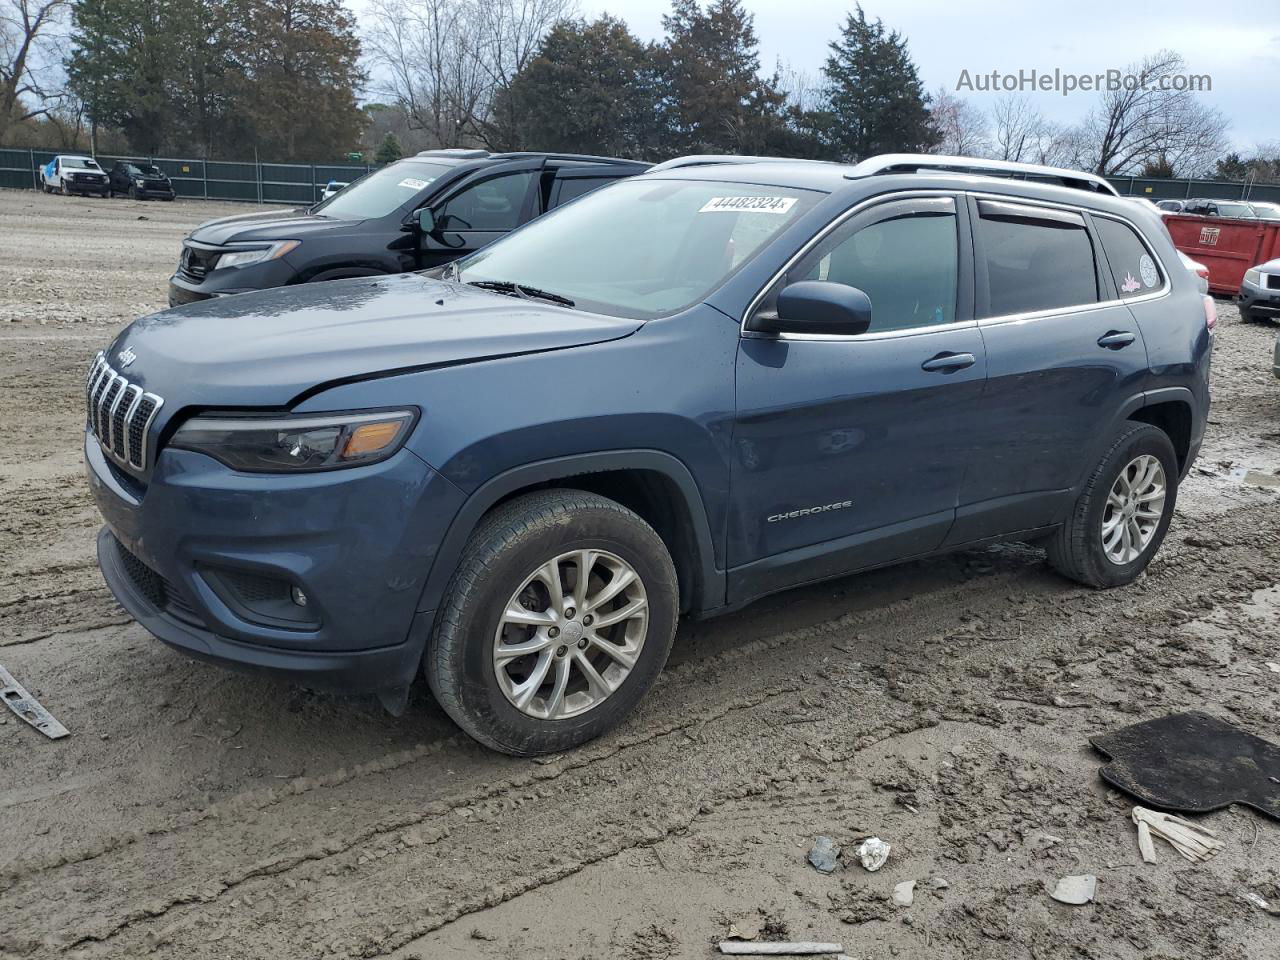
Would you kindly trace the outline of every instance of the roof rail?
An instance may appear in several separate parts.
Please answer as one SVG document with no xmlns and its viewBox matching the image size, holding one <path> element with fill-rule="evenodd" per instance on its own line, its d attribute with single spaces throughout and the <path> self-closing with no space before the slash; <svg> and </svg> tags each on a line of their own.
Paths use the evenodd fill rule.
<svg viewBox="0 0 1280 960">
<path fill-rule="evenodd" d="M 649 172 L 658 172 L 689 167 L 722 164 L 755 163 L 783 163 L 792 162 L 815 163 L 819 161 L 780 157 L 770 157 L 743 155 L 690 155 L 672 159 L 658 164 L 652 167 Z"/>
<path fill-rule="evenodd" d="M 914 172 L 920 170 L 943 170 L 1024 178 L 1039 178 L 1056 180 L 1067 187 L 1118 196 L 1118 191 L 1104 178 L 1095 174 L 1061 168 L 1008 161 L 956 156 L 920 154 L 888 154 L 870 158 L 855 165 L 845 176 L 850 179 L 900 172 Z"/>
<path fill-rule="evenodd" d="M 431 157 L 436 156 L 463 159 L 478 159 L 490 156 L 489 152 L 481 149 L 457 148 L 442 148 L 422 151 L 416 153 L 416 157 Z"/>
<path fill-rule="evenodd" d="M 562 160 L 633 166 L 650 166 L 644 161 L 625 158 L 567 153 L 536 151 L 516 151 L 496 154 L 492 156 L 511 159 L 544 157 L 549 160 Z"/>
</svg>

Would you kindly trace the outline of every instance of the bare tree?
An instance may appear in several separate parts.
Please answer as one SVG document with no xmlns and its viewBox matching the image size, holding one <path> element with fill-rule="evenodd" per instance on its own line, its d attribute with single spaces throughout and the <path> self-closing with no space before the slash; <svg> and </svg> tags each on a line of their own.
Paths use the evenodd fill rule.
<svg viewBox="0 0 1280 960">
<path fill-rule="evenodd" d="M 557 21 L 571 16 L 576 9 L 575 0 L 373 0 L 370 9 L 371 26 L 367 41 L 370 56 L 386 75 L 383 92 L 399 105 L 434 146 L 452 146 L 475 141 L 490 146 L 503 146 L 510 135 L 510 118 L 495 116 L 495 103 L 534 56 L 546 32 Z"/>
<path fill-rule="evenodd" d="M 941 86 L 933 95 L 930 112 L 934 125 L 942 137 L 934 152 L 945 155 L 982 157 L 991 149 L 986 115 L 969 101 L 955 95 Z"/>
<path fill-rule="evenodd" d="M 48 113 L 47 99 L 51 95 L 38 76 L 38 66 L 42 47 L 50 38 L 53 29 L 69 4 L 67 0 L 0 0 L 0 138 L 8 125 Z"/>
<path fill-rule="evenodd" d="M 1186 83 L 1171 83 L 1171 78 L 1186 79 L 1186 63 L 1180 54 L 1165 49 L 1126 67 L 1127 80 L 1114 90 L 1104 90 L 1098 103 L 1079 128 L 1080 162 L 1100 174 L 1126 174 L 1163 161 L 1173 164 L 1178 173 L 1197 172 L 1222 152 L 1227 121 L 1218 111 L 1203 104 Z"/>
</svg>

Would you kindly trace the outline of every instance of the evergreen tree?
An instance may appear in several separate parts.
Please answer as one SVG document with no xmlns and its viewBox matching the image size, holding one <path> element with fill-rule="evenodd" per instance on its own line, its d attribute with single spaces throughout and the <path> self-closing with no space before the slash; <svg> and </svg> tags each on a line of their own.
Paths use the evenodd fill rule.
<svg viewBox="0 0 1280 960">
<path fill-rule="evenodd" d="M 940 142 L 941 136 L 931 121 L 928 96 L 924 93 L 917 69 L 909 54 L 906 40 L 899 33 L 887 31 L 881 19 L 870 22 L 859 4 L 855 13 L 848 14 L 839 40 L 830 44 L 831 52 L 824 67 L 827 107 L 819 113 L 818 124 L 833 151 L 844 159 L 859 160 L 878 154 L 900 152 L 925 152 Z"/>
<path fill-rule="evenodd" d="M 381 143 L 374 158 L 377 164 L 384 165 L 392 163 L 402 158 L 403 150 L 399 140 L 393 133 L 388 132 Z"/>
<path fill-rule="evenodd" d="M 652 154 L 657 145 L 657 77 L 652 67 L 653 50 L 631 34 L 624 23 L 606 14 L 595 21 L 575 20 L 558 22 L 547 34 L 536 56 L 500 97 L 508 99 L 511 109 L 494 111 L 516 118 L 512 139 L 515 145 L 527 149 L 641 157 Z"/>
<path fill-rule="evenodd" d="M 672 12 L 662 18 L 667 37 L 660 51 L 665 93 L 661 106 L 670 153 L 767 153 L 788 136 L 783 112 L 785 97 L 778 88 L 778 78 L 762 79 L 759 75 L 760 61 L 753 19 L 738 0 L 713 0 L 705 11 L 696 0 L 673 0 Z"/>
<path fill-rule="evenodd" d="M 233 0 L 236 10 L 233 49 L 237 52 L 238 76 L 235 93 L 238 108 L 250 125 L 260 154 L 284 160 L 336 157 L 358 143 L 367 119 L 356 103 L 356 92 L 365 79 L 359 63 L 360 45 L 353 17 L 340 0 Z"/>
</svg>

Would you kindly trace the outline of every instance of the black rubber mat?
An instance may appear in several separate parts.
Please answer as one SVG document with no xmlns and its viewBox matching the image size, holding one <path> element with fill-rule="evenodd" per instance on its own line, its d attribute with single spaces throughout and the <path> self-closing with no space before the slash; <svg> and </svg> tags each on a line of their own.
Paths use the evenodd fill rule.
<svg viewBox="0 0 1280 960">
<path fill-rule="evenodd" d="M 1224 721 L 1200 712 L 1186 712 L 1150 720 L 1089 739 L 1093 746 L 1111 759 L 1100 771 L 1103 779 L 1153 808 L 1202 814 L 1240 802 L 1280 821 L 1280 747 L 1241 730 Z"/>
</svg>

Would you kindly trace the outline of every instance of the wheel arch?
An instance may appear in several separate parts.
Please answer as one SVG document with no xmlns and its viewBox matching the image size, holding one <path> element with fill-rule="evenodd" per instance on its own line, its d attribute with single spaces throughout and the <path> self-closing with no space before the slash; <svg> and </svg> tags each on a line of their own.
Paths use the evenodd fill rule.
<svg viewBox="0 0 1280 960">
<path fill-rule="evenodd" d="M 466 544 L 483 517 L 500 504 L 529 491 L 559 487 L 585 490 L 613 499 L 637 513 L 656 530 L 670 552 L 677 571 L 680 593 L 680 613 L 700 612 L 724 605 L 725 573 L 716 568 L 711 530 L 699 488 L 687 467 L 675 457 L 657 450 L 627 450 L 578 455 L 541 461 L 513 468 L 480 485 L 467 499 L 451 523 L 432 564 L 419 604 L 420 612 L 437 609 Z"/>
<path fill-rule="evenodd" d="M 1169 437 L 1177 457 L 1180 476 L 1184 475 L 1188 466 L 1194 430 L 1193 396 L 1190 390 L 1183 388 L 1170 388 L 1147 393 L 1144 405 L 1129 414 L 1128 419 L 1149 424 L 1160 429 Z"/>
<path fill-rule="evenodd" d="M 1072 489 L 1073 495 L 1078 493 L 1117 432 L 1127 420 L 1148 423 L 1162 430 L 1169 436 L 1177 454 L 1180 473 L 1184 475 L 1188 467 L 1195 430 L 1195 396 L 1188 387 L 1176 386 L 1155 389 L 1134 394 L 1120 406 L 1106 430 L 1100 432 L 1088 457 Z"/>
</svg>

